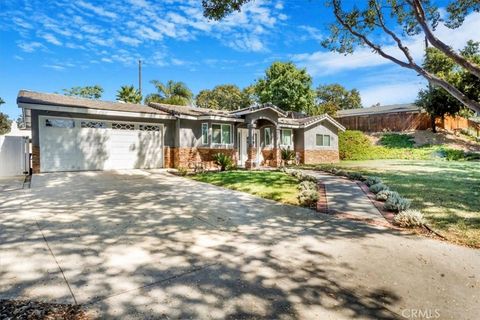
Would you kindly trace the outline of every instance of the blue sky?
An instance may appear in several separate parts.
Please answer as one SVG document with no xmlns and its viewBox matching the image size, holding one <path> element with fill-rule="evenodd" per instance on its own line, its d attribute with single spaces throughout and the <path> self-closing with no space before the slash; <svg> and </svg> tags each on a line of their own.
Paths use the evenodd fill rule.
<svg viewBox="0 0 480 320">
<path fill-rule="evenodd" d="M 47 92 L 61 92 L 62 88 L 99 84 L 106 90 L 102 99 L 113 100 L 120 85 L 137 84 L 137 59 L 143 59 L 143 91 L 145 95 L 155 90 L 149 81 L 154 79 L 164 81 L 171 79 L 185 82 L 195 94 L 202 89 L 211 88 L 218 84 L 232 83 L 244 88 L 260 76 L 274 60 L 291 61 L 308 70 L 313 77 L 315 85 L 338 82 L 348 88 L 356 88 L 360 90 L 364 107 L 378 102 L 382 104 L 413 102 L 419 89 L 425 82 L 413 72 L 398 67 L 365 49 L 360 49 L 352 56 L 345 56 L 327 51 L 320 46 L 320 41 L 328 34 L 327 25 L 334 20 L 330 10 L 323 6 L 324 0 L 256 1 L 245 6 L 241 13 L 234 14 L 219 22 L 207 21 L 202 15 L 201 1 L 162 1 L 140 0 L 106 1 L 82 0 L 70 1 L 2 0 L 0 4 L 0 95 L 6 102 L 0 110 L 15 119 L 20 113 L 15 101 L 19 89 L 26 89 Z M 460 48 L 470 39 L 480 41 L 480 14 L 469 15 L 463 26 L 454 31 L 441 27 L 436 31 L 440 37 L 456 48 Z M 423 51 L 422 37 L 404 39 L 409 44 L 416 59 L 421 62 Z M 389 52 L 395 52 L 395 47 L 384 39 L 377 39 Z"/>
</svg>

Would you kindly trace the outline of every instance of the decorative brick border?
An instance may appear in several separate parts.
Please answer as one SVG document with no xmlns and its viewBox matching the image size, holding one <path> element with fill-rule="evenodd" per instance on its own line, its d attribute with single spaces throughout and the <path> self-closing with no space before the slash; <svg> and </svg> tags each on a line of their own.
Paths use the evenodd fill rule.
<svg viewBox="0 0 480 320">
<path fill-rule="evenodd" d="M 393 221 L 395 214 L 394 212 L 388 211 L 384 209 L 384 202 L 376 200 L 376 195 L 371 192 L 370 191 L 368 186 L 364 183 L 360 181 L 355 181 L 355 182 L 361 189 L 369 199 L 382 215 L 390 224 L 394 225 L 394 221 Z"/>
<path fill-rule="evenodd" d="M 316 210 L 319 212 L 328 214 L 329 213 L 328 204 L 326 193 L 326 188 L 325 184 L 318 182 L 317 181 L 318 195 L 319 197 L 317 203 Z"/>
</svg>

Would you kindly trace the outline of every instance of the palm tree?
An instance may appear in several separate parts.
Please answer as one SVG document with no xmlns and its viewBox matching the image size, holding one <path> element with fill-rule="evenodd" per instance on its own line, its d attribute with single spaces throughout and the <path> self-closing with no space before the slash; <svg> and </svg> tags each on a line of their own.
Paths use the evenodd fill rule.
<svg viewBox="0 0 480 320">
<path fill-rule="evenodd" d="M 157 93 L 150 94 L 145 97 L 145 103 L 154 102 L 179 105 L 188 105 L 191 101 L 194 95 L 184 82 L 178 82 L 170 80 L 165 84 L 161 82 L 156 80 L 152 80 L 151 83 L 157 88 Z"/>
<path fill-rule="evenodd" d="M 139 90 L 135 89 L 133 85 L 129 86 L 122 86 L 117 92 L 117 100 L 122 101 L 128 103 L 132 103 L 137 104 L 141 103 L 142 99 L 142 96 Z"/>
</svg>

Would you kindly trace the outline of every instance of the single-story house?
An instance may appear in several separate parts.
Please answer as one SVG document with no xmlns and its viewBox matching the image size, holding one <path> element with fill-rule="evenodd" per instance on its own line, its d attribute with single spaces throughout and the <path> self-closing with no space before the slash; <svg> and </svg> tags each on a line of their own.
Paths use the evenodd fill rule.
<svg viewBox="0 0 480 320">
<path fill-rule="evenodd" d="M 44 172 L 146 168 L 190 168 L 197 165 L 212 166 L 214 153 L 230 154 L 238 166 L 249 168 L 260 166 L 279 166 L 281 162 L 281 148 L 289 148 L 295 151 L 301 163 L 310 164 L 335 162 L 339 160 L 338 145 L 338 132 L 346 129 L 329 115 L 305 117 L 293 113 L 289 114 L 271 104 L 255 105 L 248 108 L 232 111 L 218 110 L 154 103 L 147 105 L 111 102 L 21 90 L 17 98 L 18 106 L 23 109 L 24 118 L 32 131 L 32 169 L 34 173 Z"/>
</svg>

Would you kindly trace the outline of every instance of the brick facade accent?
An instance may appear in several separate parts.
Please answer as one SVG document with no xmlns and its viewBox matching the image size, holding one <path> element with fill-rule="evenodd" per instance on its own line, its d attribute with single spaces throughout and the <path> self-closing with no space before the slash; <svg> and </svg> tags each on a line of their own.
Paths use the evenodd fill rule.
<svg viewBox="0 0 480 320">
<path fill-rule="evenodd" d="M 32 173 L 36 173 L 34 174 L 40 173 L 40 150 L 39 146 L 32 146 Z"/>
<path fill-rule="evenodd" d="M 214 164 L 213 156 L 218 153 L 222 153 L 231 156 L 235 164 L 237 160 L 237 154 L 235 149 L 213 148 L 169 148 L 172 150 L 171 153 L 173 155 L 172 159 L 169 163 L 169 168 L 182 168 L 193 169 L 193 166 L 200 163 L 207 169 L 217 168 L 218 166 Z"/>
<path fill-rule="evenodd" d="M 281 158 L 280 149 L 276 148 L 266 148 L 262 149 L 263 162 L 259 165 L 273 167 L 277 167 L 281 165 Z"/>
<path fill-rule="evenodd" d="M 257 153 L 257 149 L 254 147 L 249 147 L 247 151 L 247 159 L 245 163 L 245 167 L 246 169 L 250 169 L 255 167 L 255 161 Z"/>
<path fill-rule="evenodd" d="M 164 149 L 164 167 L 167 168 L 172 168 L 176 167 L 173 165 L 175 164 L 174 159 L 175 155 L 174 154 L 174 148 L 167 146 L 165 146 Z"/>
<path fill-rule="evenodd" d="M 339 154 L 338 150 L 304 150 L 302 151 L 298 151 L 300 154 L 300 162 L 304 164 L 311 164 L 328 163 L 332 163 L 339 162 Z"/>
</svg>

